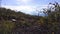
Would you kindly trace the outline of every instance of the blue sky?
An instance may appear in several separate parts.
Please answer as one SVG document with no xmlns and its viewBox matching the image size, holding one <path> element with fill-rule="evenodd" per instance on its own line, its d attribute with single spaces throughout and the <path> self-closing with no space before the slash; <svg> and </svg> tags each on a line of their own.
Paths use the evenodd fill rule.
<svg viewBox="0 0 60 34">
<path fill-rule="evenodd" d="M 25 13 L 31 14 L 34 13 L 38 13 L 35 11 L 39 11 L 37 10 L 41 11 L 43 8 L 47 8 L 48 3 L 52 2 L 53 4 L 55 1 L 59 3 L 60 3 L 60 0 L 6 0 L 2 0 L 2 4 L 1 2 L 2 7 L 10 8 L 11 9 L 21 11 Z"/>
</svg>

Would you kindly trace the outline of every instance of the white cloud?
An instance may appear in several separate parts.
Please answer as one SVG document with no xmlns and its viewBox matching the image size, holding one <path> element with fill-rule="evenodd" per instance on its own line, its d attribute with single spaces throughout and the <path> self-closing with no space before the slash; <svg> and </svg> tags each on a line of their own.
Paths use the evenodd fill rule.
<svg viewBox="0 0 60 34">
<path fill-rule="evenodd" d="M 5 7 L 13 10 L 22 11 L 22 12 L 30 14 L 34 11 L 36 12 L 36 10 L 42 10 L 42 8 L 46 8 L 48 6 L 46 5 L 38 6 L 40 5 L 32 6 L 25 5 L 25 6 L 22 5 L 18 6 L 14 6 L 2 5 L 2 7 Z"/>
<path fill-rule="evenodd" d="M 36 7 L 28 6 L 1 6 L 7 8 L 14 10 L 21 11 L 27 13 L 32 12 L 30 11 L 35 11 L 34 7 L 35 8 Z"/>
</svg>

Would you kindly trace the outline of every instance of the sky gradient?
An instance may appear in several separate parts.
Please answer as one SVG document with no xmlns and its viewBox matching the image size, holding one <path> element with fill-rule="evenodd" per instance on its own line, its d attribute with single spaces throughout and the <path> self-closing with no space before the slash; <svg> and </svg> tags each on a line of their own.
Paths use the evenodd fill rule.
<svg viewBox="0 0 60 34">
<path fill-rule="evenodd" d="M 37 13 L 37 10 L 42 11 L 43 8 L 47 8 L 47 7 L 50 2 L 54 3 L 55 1 L 59 3 L 60 5 L 60 0 L 2 0 L 1 2 L 1 6 L 4 7 L 9 8 L 13 10 L 21 11 L 25 13 L 31 14 L 34 13 L 34 14 Z"/>
</svg>

